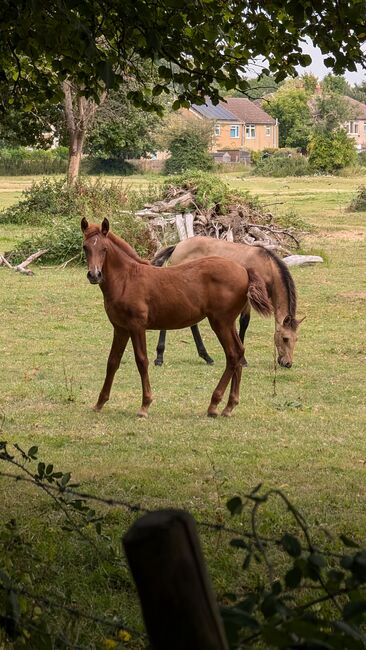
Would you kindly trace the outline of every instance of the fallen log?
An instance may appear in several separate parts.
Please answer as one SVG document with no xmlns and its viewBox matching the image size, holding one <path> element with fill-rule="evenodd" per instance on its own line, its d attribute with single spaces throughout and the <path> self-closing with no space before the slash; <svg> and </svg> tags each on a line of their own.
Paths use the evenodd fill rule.
<svg viewBox="0 0 366 650">
<path fill-rule="evenodd" d="M 309 255 L 290 255 L 282 259 L 289 266 L 295 266 L 308 265 L 318 263 L 323 263 L 324 261 L 321 256 Z"/>
<path fill-rule="evenodd" d="M 26 260 L 15 266 L 9 263 L 3 255 L 0 255 L 0 266 L 2 265 L 6 266 L 12 270 L 31 276 L 34 275 L 34 272 L 27 268 L 32 262 L 39 258 L 46 253 L 49 249 L 44 249 L 30 255 Z"/>
</svg>

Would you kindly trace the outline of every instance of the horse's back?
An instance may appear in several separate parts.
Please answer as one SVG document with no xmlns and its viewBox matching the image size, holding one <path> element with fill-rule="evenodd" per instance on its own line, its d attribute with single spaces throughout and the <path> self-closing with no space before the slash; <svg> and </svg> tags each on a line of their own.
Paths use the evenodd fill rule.
<svg viewBox="0 0 366 650">
<path fill-rule="evenodd" d="M 176 247 L 170 259 L 170 264 L 173 265 L 181 264 L 187 261 L 209 256 L 217 256 L 225 258 L 235 262 L 247 268 L 252 267 L 262 274 L 267 276 L 270 271 L 270 259 L 263 248 L 243 243 L 229 242 L 222 240 L 209 237 L 194 237 L 181 241 Z"/>
</svg>

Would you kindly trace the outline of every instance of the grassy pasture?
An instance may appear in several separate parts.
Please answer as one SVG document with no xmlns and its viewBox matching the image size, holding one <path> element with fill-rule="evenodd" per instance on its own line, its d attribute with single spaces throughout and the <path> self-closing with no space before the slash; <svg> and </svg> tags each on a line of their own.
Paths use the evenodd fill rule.
<svg viewBox="0 0 366 650">
<path fill-rule="evenodd" d="M 366 494 L 365 385 L 366 213 L 348 213 L 345 209 L 358 186 L 366 179 L 332 178 L 267 179 L 230 174 L 225 177 L 231 185 L 258 195 L 266 204 L 282 202 L 272 210 L 295 210 L 316 229 L 304 240 L 304 249 L 323 252 L 327 259 L 326 265 L 293 269 L 299 300 L 298 314 L 307 316 L 301 327 L 293 369 L 273 369 L 273 320 L 265 321 L 254 315 L 248 331 L 246 353 L 250 366 L 243 373 L 240 403 L 231 419 L 207 419 L 205 413 L 211 393 L 223 367 L 222 351 L 205 323 L 202 329 L 207 347 L 217 363 L 210 368 L 197 358 L 189 331 L 168 332 L 165 366 L 156 369 L 152 364 L 157 337 L 155 332 L 148 333 L 151 381 L 155 397 L 147 422 L 134 417 L 140 402 L 140 383 L 130 344 L 115 380 L 110 401 L 99 415 L 90 410 L 103 381 L 112 332 L 104 311 L 101 292 L 87 282 L 84 268 L 36 268 L 36 275 L 30 279 L 1 268 L 0 298 L 2 321 L 0 333 L 2 438 L 28 448 L 34 444 L 40 446 L 40 457 L 71 474 L 87 491 L 139 503 L 148 507 L 180 506 L 209 521 L 226 520 L 225 498 L 247 491 L 259 482 L 282 488 L 312 524 L 323 526 L 334 533 L 346 532 L 362 539 L 366 523 L 365 500 Z M 118 588 L 105 580 L 103 562 L 81 551 L 78 543 L 59 531 L 59 516 L 38 493 L 0 478 L 0 519 L 14 516 L 35 539 L 52 567 L 51 576 L 58 575 L 60 594 L 69 591 L 82 605 L 107 614 L 124 613 L 129 624 L 139 625 L 137 606 L 132 598 L 127 570 L 119 578 Z M 203 541 L 217 593 L 241 584 L 240 555 L 228 550 L 226 539 L 203 535 Z M 276 501 L 264 510 L 262 532 L 276 535 L 291 520 Z M 5 207 L 31 179 L 0 179 L 0 202 Z M 132 516 L 113 510 L 108 515 L 116 546 Z M 0 251 L 6 250 L 25 233 L 14 226 L 4 226 L 0 235 Z M 78 562 L 78 576 L 68 569 Z"/>
</svg>

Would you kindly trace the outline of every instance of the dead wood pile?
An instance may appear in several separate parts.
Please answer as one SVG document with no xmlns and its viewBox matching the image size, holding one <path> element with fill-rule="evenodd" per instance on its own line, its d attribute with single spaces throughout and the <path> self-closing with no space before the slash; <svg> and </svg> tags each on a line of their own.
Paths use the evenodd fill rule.
<svg viewBox="0 0 366 650">
<path fill-rule="evenodd" d="M 196 196 L 196 187 L 187 188 L 170 186 L 166 190 L 164 199 L 148 205 L 135 214 L 147 221 L 153 238 L 159 241 L 164 238 L 165 230 L 168 226 L 175 225 L 180 239 L 197 235 L 207 236 L 255 245 L 260 245 L 274 250 L 283 255 L 290 255 L 291 249 L 299 247 L 298 233 L 292 228 L 285 228 L 276 224 L 274 215 L 245 197 L 236 196 L 232 202 L 227 202 L 225 207 L 219 204 L 203 208 Z"/>
</svg>

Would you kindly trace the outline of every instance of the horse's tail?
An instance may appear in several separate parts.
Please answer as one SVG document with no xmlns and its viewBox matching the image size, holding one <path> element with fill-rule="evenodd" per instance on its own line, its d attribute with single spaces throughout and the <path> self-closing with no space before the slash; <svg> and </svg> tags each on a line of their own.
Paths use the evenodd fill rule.
<svg viewBox="0 0 366 650">
<path fill-rule="evenodd" d="M 154 257 L 151 262 L 152 265 L 160 267 L 170 258 L 176 247 L 176 245 L 174 245 L 165 248 L 159 251 Z"/>
<path fill-rule="evenodd" d="M 270 316 L 273 310 L 268 294 L 266 286 L 263 280 L 253 268 L 246 268 L 249 277 L 248 298 L 251 306 L 264 317 Z"/>
</svg>

